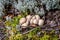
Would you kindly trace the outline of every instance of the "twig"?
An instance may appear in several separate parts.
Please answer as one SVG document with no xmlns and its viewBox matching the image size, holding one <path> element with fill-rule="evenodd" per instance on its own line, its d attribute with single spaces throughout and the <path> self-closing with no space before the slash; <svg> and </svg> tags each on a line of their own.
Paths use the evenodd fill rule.
<svg viewBox="0 0 60 40">
<path fill-rule="evenodd" d="M 21 34 L 26 34 L 36 29 L 36 28 L 40 28 L 41 27 L 38 27 L 34 28 L 26 32 L 25 32 Z"/>
</svg>

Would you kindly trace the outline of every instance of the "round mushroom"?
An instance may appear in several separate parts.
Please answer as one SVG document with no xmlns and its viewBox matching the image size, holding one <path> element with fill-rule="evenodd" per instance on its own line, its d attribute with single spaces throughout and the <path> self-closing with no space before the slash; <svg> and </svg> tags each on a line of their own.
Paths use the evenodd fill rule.
<svg viewBox="0 0 60 40">
<path fill-rule="evenodd" d="M 33 15 L 32 19 L 36 19 L 35 15 L 34 17 Z"/>
<path fill-rule="evenodd" d="M 30 24 L 33 24 L 33 19 L 31 19 L 30 22 Z"/>
<path fill-rule="evenodd" d="M 32 17 L 33 16 L 30 15 L 26 16 L 27 21 L 30 21 Z"/>
<path fill-rule="evenodd" d="M 27 22 L 21 25 L 23 27 L 21 28 L 25 28 L 28 27 L 28 23 Z"/>
<path fill-rule="evenodd" d="M 40 16 L 39 15 L 35 15 L 35 16 L 37 20 L 37 22 L 40 18 Z"/>
<path fill-rule="evenodd" d="M 44 20 L 43 19 L 39 19 L 38 24 L 40 26 L 42 26 L 44 24 Z"/>
<path fill-rule="evenodd" d="M 37 19 L 34 19 L 33 21 L 33 25 L 34 23 L 35 25 L 39 23 L 38 22 Z"/>
<path fill-rule="evenodd" d="M 19 21 L 19 23 L 20 25 L 26 22 L 26 18 L 21 18 Z"/>
</svg>

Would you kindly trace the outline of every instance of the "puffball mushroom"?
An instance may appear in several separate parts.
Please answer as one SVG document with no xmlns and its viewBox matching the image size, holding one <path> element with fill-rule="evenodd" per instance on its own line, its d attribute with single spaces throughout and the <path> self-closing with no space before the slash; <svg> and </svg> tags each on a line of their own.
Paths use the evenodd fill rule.
<svg viewBox="0 0 60 40">
<path fill-rule="evenodd" d="M 31 19 L 30 22 L 30 24 L 33 24 L 33 19 Z"/>
<path fill-rule="evenodd" d="M 34 17 L 33 15 L 32 19 L 36 19 L 35 15 Z"/>
<path fill-rule="evenodd" d="M 30 15 L 26 16 L 27 21 L 30 21 L 32 17 L 33 16 Z"/>
<path fill-rule="evenodd" d="M 42 26 L 44 24 L 44 20 L 43 19 L 39 19 L 38 24 L 40 26 Z"/>
<path fill-rule="evenodd" d="M 19 23 L 20 25 L 26 22 L 26 18 L 21 18 L 19 21 Z"/>
<path fill-rule="evenodd" d="M 36 19 L 31 19 L 30 24 L 30 26 L 35 27 L 36 27 L 36 23 L 37 25 L 38 23 Z"/>
<path fill-rule="evenodd" d="M 38 23 L 37 19 L 34 19 L 33 22 L 33 24 L 37 24 Z"/>
<path fill-rule="evenodd" d="M 35 15 L 36 19 L 39 20 L 40 18 L 40 16 L 39 15 Z"/>
<path fill-rule="evenodd" d="M 33 16 L 30 21 L 30 24 L 32 24 L 34 19 L 37 17 Z"/>
<path fill-rule="evenodd" d="M 23 26 L 25 27 L 29 25 L 25 23 L 20 26 Z"/>
<path fill-rule="evenodd" d="M 23 29 L 24 28 L 28 27 L 28 22 L 24 23 L 21 25 Z"/>
</svg>

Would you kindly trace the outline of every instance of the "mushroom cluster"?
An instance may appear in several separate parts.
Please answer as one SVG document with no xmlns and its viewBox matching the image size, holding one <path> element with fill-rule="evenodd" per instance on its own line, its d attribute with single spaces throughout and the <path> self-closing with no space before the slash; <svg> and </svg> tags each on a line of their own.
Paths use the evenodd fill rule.
<svg viewBox="0 0 60 40">
<path fill-rule="evenodd" d="M 42 26 L 44 24 L 44 20 L 39 17 L 41 16 L 37 15 L 26 15 L 28 16 L 21 18 L 19 21 L 19 25 L 20 23 L 21 27 L 25 28 L 29 26 L 34 27 L 38 26 Z"/>
</svg>

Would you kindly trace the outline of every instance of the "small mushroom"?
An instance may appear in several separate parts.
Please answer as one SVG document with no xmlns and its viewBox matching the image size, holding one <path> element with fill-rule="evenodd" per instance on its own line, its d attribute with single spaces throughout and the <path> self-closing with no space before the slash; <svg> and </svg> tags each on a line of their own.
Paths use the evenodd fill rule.
<svg viewBox="0 0 60 40">
<path fill-rule="evenodd" d="M 33 19 L 31 19 L 30 22 L 30 24 L 33 24 Z"/>
<path fill-rule="evenodd" d="M 20 26 L 22 26 L 26 27 L 28 25 L 25 23 Z"/>
<path fill-rule="evenodd" d="M 36 19 L 35 15 L 34 17 L 33 15 L 32 19 Z"/>
<path fill-rule="evenodd" d="M 30 24 L 33 24 L 33 21 L 36 17 L 34 15 L 30 21 Z"/>
<path fill-rule="evenodd" d="M 38 23 L 36 19 L 31 19 L 30 24 L 30 26 L 35 27 L 36 27 L 36 23 L 37 25 Z"/>
<path fill-rule="evenodd" d="M 34 19 L 33 21 L 33 25 L 34 23 L 35 25 L 39 23 L 38 22 L 37 19 Z"/>
<path fill-rule="evenodd" d="M 22 24 L 22 26 L 21 24 L 22 28 L 24 28 L 28 27 L 28 20 L 27 22 Z"/>
<path fill-rule="evenodd" d="M 27 21 L 30 21 L 32 17 L 33 16 L 30 15 L 26 16 Z"/>
<path fill-rule="evenodd" d="M 20 25 L 26 22 L 26 18 L 21 18 L 19 21 L 19 23 Z"/>
<path fill-rule="evenodd" d="M 38 24 L 40 26 L 42 26 L 44 24 L 44 20 L 43 19 L 39 19 Z"/>
<path fill-rule="evenodd" d="M 40 16 L 39 15 L 35 15 L 36 19 L 39 20 L 40 18 Z"/>
</svg>

